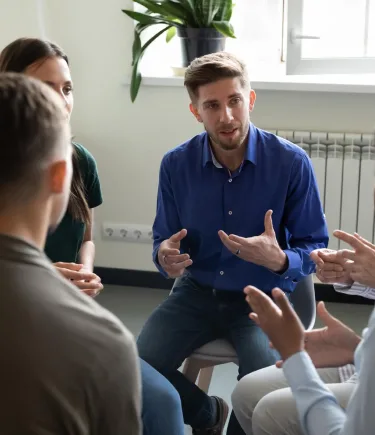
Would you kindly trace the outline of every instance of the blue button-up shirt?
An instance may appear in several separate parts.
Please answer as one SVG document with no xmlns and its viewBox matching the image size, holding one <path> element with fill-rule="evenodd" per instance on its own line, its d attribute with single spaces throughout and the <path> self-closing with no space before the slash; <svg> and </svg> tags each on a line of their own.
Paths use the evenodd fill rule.
<svg viewBox="0 0 375 435">
<path fill-rule="evenodd" d="M 242 291 L 245 286 L 251 284 L 269 293 L 276 285 L 285 291 L 293 291 L 296 282 L 314 271 L 314 265 L 308 256 L 312 250 L 326 247 L 328 242 L 327 228 L 311 163 L 305 152 L 294 144 L 251 125 L 244 162 L 236 172 L 231 174 L 227 169 L 220 166 L 213 158 L 207 133 L 202 133 L 167 153 L 163 158 L 160 170 L 156 217 L 153 225 L 154 246 L 153 259 L 162 274 L 166 275 L 158 263 L 157 254 L 160 244 L 182 228 L 187 229 L 187 236 L 181 243 L 181 251 L 189 253 L 193 263 L 187 270 L 198 283 L 220 290 Z M 289 265 L 284 274 L 274 273 L 266 268 L 245 261 L 232 254 L 222 243 L 218 235 L 218 230 L 244 237 L 258 236 L 264 232 L 264 217 L 268 209 L 273 209 L 272 219 L 277 239 L 288 258 Z"/>
</svg>

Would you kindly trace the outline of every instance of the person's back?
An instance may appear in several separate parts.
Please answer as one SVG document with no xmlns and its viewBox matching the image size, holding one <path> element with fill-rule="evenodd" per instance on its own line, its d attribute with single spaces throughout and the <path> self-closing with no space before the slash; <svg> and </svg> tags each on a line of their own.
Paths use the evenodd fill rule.
<svg viewBox="0 0 375 435">
<path fill-rule="evenodd" d="M 57 273 L 44 255 L 34 247 L 21 240 L 0 235 L 0 292 L 1 296 L 0 313 L 0 382 L 3 400 L 0 409 L 0 426 L 2 434 L 83 434 L 137 433 L 137 397 L 131 397 L 137 384 L 134 342 L 130 333 L 126 331 L 117 319 L 88 297 L 81 294 Z"/>
<path fill-rule="evenodd" d="M 69 129 L 59 117 L 57 98 L 46 86 L 33 80 L 12 74 L 2 74 L 0 78 L 0 336 L 0 386 L 2 399 L 0 405 L 0 435 L 66 435 L 137 435 L 141 433 L 140 414 L 141 406 L 137 354 L 133 337 L 124 327 L 118 319 L 87 296 L 82 294 L 56 271 L 43 252 L 43 246 L 48 229 L 57 225 L 66 208 L 71 178 L 71 151 L 69 143 Z M 19 171 L 25 170 L 24 175 L 14 174 L 16 161 L 19 157 Z M 10 133 L 24 137 L 13 139 L 10 144 L 5 141 Z M 23 145 L 27 161 L 16 150 Z M 47 147 L 48 140 L 57 149 L 49 151 Z M 26 138 L 35 134 L 35 142 Z M 40 110 L 39 115 L 34 115 L 33 110 Z M 39 131 L 35 125 L 40 121 Z M 8 158 L 8 167 L 3 163 Z"/>
</svg>

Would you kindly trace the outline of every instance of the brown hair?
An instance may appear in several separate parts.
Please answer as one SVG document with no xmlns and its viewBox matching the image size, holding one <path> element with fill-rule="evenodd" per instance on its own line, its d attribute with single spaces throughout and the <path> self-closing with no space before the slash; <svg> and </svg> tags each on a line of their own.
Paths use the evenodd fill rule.
<svg viewBox="0 0 375 435">
<path fill-rule="evenodd" d="M 1 199 L 0 207 L 6 207 L 10 202 L 19 201 L 26 201 L 32 196 L 40 182 L 40 171 L 53 153 L 56 147 L 69 137 L 70 131 L 66 123 L 66 115 L 63 104 L 56 94 L 41 82 L 21 74 L 11 73 L 2 73 L 0 77 L 0 192 Z"/>
<path fill-rule="evenodd" d="M 59 57 L 65 60 L 69 66 L 68 57 L 60 47 L 52 42 L 35 38 L 21 38 L 14 41 L 4 48 L 0 55 L 0 72 L 14 72 L 23 73 L 28 67 L 36 62 L 44 60 L 53 57 Z M 73 177 L 69 202 L 68 209 L 75 220 L 85 222 L 87 225 L 90 221 L 90 213 L 89 208 L 85 194 L 85 189 L 82 176 L 79 169 L 79 158 L 75 145 L 73 148 Z"/>
<path fill-rule="evenodd" d="M 184 84 L 192 101 L 198 98 L 199 90 L 200 87 L 217 81 L 223 79 L 240 77 L 241 84 L 244 88 L 250 86 L 247 68 L 245 63 L 234 55 L 227 52 L 218 52 L 216 53 L 210 54 L 197 58 L 191 62 L 185 73 Z"/>
</svg>

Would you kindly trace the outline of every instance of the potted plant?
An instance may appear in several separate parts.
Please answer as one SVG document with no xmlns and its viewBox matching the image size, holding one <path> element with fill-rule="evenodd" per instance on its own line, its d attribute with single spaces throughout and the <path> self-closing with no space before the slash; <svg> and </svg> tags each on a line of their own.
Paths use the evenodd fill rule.
<svg viewBox="0 0 375 435">
<path fill-rule="evenodd" d="M 137 12 L 133 10 L 121 10 L 128 16 L 139 23 L 135 26 L 132 54 L 132 73 L 130 89 L 131 99 L 134 103 L 138 93 L 142 78 L 139 68 L 140 62 L 145 51 L 152 42 L 165 32 L 167 43 L 177 34 L 180 38 L 182 51 L 183 67 L 187 67 L 194 58 L 207 54 L 223 50 L 225 46 L 225 37 L 235 37 L 233 28 L 230 22 L 233 4 L 232 0 L 132 0 L 147 9 L 144 13 Z M 142 32 L 153 25 L 166 25 L 162 29 L 142 44 L 141 37 Z"/>
</svg>

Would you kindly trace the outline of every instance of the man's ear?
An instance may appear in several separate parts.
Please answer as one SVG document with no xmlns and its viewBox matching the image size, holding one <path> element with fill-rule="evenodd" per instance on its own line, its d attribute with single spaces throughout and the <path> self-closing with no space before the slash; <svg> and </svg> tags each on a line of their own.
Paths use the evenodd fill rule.
<svg viewBox="0 0 375 435">
<path fill-rule="evenodd" d="M 255 91 L 251 89 L 250 92 L 250 98 L 249 109 L 251 113 L 253 111 L 256 99 L 256 95 Z"/>
<path fill-rule="evenodd" d="M 64 160 L 60 161 L 52 163 L 49 170 L 50 190 L 55 194 L 60 194 L 63 192 L 67 175 L 67 162 Z"/>
<path fill-rule="evenodd" d="M 192 103 L 190 103 L 189 108 L 191 112 L 197 120 L 197 121 L 201 123 L 202 121 L 202 119 L 199 114 L 196 106 Z"/>
</svg>

